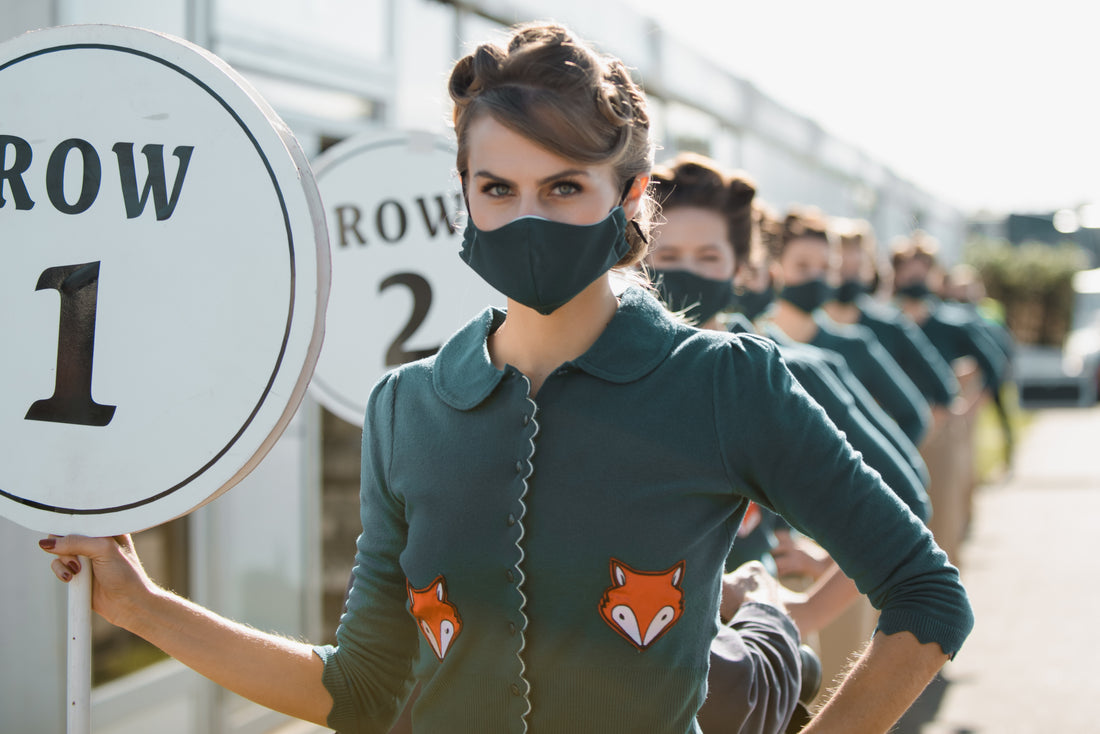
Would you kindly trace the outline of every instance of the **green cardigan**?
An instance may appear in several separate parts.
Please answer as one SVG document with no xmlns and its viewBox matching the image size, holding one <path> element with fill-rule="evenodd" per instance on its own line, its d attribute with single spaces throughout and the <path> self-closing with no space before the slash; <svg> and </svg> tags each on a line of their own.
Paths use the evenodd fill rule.
<svg viewBox="0 0 1100 734">
<path fill-rule="evenodd" d="M 859 324 L 871 329 L 884 347 L 921 392 L 930 404 L 940 406 L 949 406 L 959 391 L 958 382 L 950 366 L 917 325 L 895 308 L 876 302 L 870 296 L 864 295 L 855 301 L 860 313 Z"/>
<path fill-rule="evenodd" d="M 435 357 L 402 366 L 385 376 L 371 393 L 365 422 L 361 497 L 363 532 L 358 541 L 354 581 L 335 645 L 315 648 L 325 664 L 323 679 L 334 700 L 329 726 L 348 732 L 386 732 L 416 677 L 423 683 L 413 719 L 417 732 L 696 732 L 695 715 L 705 695 L 710 642 L 716 633 L 721 572 L 749 498 L 775 511 L 822 544 L 881 612 L 879 629 L 886 633 L 906 630 L 954 655 L 973 625 L 972 614 L 957 573 L 921 522 L 854 453 L 822 411 L 794 381 L 771 343 L 762 338 L 694 329 L 674 321 L 648 293 L 630 288 L 603 334 L 585 354 L 553 371 L 532 401 L 527 379 L 511 366 L 499 371 L 490 363 L 485 340 L 505 316 L 487 309 L 451 338 Z"/>
</svg>

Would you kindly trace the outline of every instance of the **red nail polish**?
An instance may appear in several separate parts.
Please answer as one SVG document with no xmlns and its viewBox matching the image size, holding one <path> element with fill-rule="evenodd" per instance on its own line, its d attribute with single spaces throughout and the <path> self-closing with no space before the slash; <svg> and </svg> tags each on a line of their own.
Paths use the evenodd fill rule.
<svg viewBox="0 0 1100 734">
<path fill-rule="evenodd" d="M 66 565 L 72 570 L 73 574 L 79 573 L 80 569 L 80 565 L 75 561 L 69 561 Z"/>
<path fill-rule="evenodd" d="M 56 544 L 56 540 L 51 538 L 39 540 L 39 546 L 44 550 L 50 550 L 54 548 Z"/>
<path fill-rule="evenodd" d="M 63 572 L 62 576 L 62 580 L 66 582 L 70 581 L 72 577 L 71 574 L 67 573 L 68 572 Z"/>
</svg>

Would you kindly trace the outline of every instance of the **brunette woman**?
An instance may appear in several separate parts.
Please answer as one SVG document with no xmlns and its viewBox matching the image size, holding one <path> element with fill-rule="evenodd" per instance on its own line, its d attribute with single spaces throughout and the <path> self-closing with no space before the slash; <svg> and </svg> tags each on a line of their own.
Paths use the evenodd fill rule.
<svg viewBox="0 0 1100 734">
<path fill-rule="evenodd" d="M 276 709 L 347 732 L 387 731 L 416 679 L 422 683 L 412 722 L 417 732 L 693 732 L 704 696 L 710 645 L 716 633 L 723 564 L 749 500 L 771 507 L 819 541 L 882 611 L 877 634 L 841 687 L 805 731 L 881 732 L 887 730 L 968 635 L 973 617 L 959 577 L 924 527 L 865 464 L 793 380 L 772 345 L 759 338 L 697 330 L 677 322 L 643 289 L 612 290 L 611 269 L 632 269 L 645 257 L 651 144 L 645 98 L 620 61 L 598 54 L 560 26 L 519 27 L 506 46 L 484 45 L 457 63 L 450 78 L 460 174 L 470 203 L 463 259 L 508 298 L 507 310 L 478 313 L 432 357 L 393 370 L 374 387 L 365 418 L 361 500 L 363 525 L 349 601 L 333 646 L 311 647 L 234 624 L 153 585 L 143 573 L 128 539 L 50 538 L 54 572 L 64 578 L 78 553 L 92 558 L 94 609 L 229 688 Z"/>
<path fill-rule="evenodd" d="M 928 428 L 931 417 L 929 407 L 915 386 L 869 330 L 859 327 L 835 327 L 814 314 L 830 297 L 828 279 L 830 248 L 826 225 L 820 214 L 812 210 L 792 209 L 783 221 L 781 230 L 773 241 L 779 249 L 771 255 L 775 265 L 772 274 L 779 286 L 777 305 L 770 313 L 769 334 L 780 340 L 791 340 L 835 351 L 844 357 L 848 365 L 880 405 L 896 422 L 909 439 L 918 447 Z"/>
</svg>

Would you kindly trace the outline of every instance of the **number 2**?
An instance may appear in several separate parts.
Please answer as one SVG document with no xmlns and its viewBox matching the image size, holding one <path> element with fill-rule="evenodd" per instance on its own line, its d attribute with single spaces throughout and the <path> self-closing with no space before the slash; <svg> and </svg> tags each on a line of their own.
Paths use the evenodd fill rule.
<svg viewBox="0 0 1100 734">
<path fill-rule="evenodd" d="M 54 394 L 49 398 L 33 402 L 24 419 L 101 427 L 110 423 L 117 406 L 98 404 L 92 399 L 91 390 L 94 340 L 100 261 L 89 263 L 47 268 L 40 276 L 35 290 L 55 289 L 60 293 L 60 312 Z"/>
<path fill-rule="evenodd" d="M 405 350 L 405 344 L 412 336 L 424 321 L 432 303 L 432 293 L 430 284 L 423 276 L 409 272 L 395 274 L 385 279 L 378 288 L 380 293 L 394 285 L 403 285 L 411 291 L 413 296 L 413 310 L 406 324 L 386 350 L 385 363 L 387 367 L 396 366 L 411 361 L 433 355 L 438 351 L 439 346 L 418 350 Z"/>
</svg>

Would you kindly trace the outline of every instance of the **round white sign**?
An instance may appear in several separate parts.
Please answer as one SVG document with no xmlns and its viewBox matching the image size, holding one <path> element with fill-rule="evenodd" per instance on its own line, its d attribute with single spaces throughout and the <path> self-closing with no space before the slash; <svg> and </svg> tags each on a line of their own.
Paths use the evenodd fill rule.
<svg viewBox="0 0 1100 734">
<path fill-rule="evenodd" d="M 358 135 L 327 150 L 313 165 L 326 213 L 333 271 L 325 341 L 310 390 L 327 409 L 349 422 L 361 425 L 371 387 L 387 369 L 434 353 L 447 338 L 488 305 L 504 305 L 505 299 L 482 280 L 459 259 L 463 233 L 459 215 L 464 209 L 452 143 L 441 136 L 416 130 Z"/>
<path fill-rule="evenodd" d="M 185 514 L 232 486 L 258 463 L 285 428 L 302 398 L 320 347 L 330 271 L 323 213 L 306 158 L 282 122 L 237 73 L 204 49 L 157 33 L 118 26 L 67 26 L 29 33 L 0 45 L 0 243 L 5 251 L 0 277 L 0 340 L 6 354 L 0 366 L 0 514 L 42 532 L 106 535 L 137 531 Z"/>
</svg>

